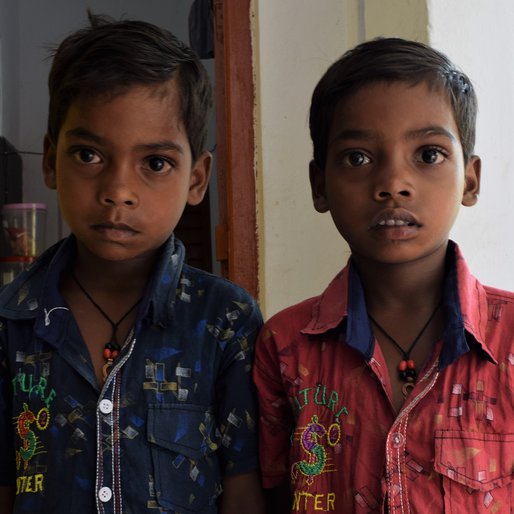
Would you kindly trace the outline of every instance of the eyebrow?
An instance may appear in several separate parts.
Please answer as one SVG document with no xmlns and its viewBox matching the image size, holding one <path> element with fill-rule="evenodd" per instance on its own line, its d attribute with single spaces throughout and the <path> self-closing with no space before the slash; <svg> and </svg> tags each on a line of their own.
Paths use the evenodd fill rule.
<svg viewBox="0 0 514 514">
<path fill-rule="evenodd" d="M 184 150 L 183 146 L 172 141 L 166 140 L 162 140 L 151 143 L 144 143 L 136 145 L 135 149 L 155 152 L 165 150 L 172 151 L 176 151 L 184 155 Z M 68 137 L 75 137 L 89 141 L 100 145 L 106 142 L 104 138 L 86 129 L 79 127 L 66 131 L 65 136 Z"/>
<path fill-rule="evenodd" d="M 442 136 L 447 138 L 453 142 L 457 141 L 457 139 L 453 133 L 441 126 L 435 125 L 424 127 L 408 131 L 405 135 L 405 139 L 413 140 L 429 136 Z M 329 143 L 330 144 L 337 140 L 351 140 L 372 141 L 378 139 L 377 134 L 372 131 L 353 129 L 347 129 L 339 132 Z"/>
</svg>

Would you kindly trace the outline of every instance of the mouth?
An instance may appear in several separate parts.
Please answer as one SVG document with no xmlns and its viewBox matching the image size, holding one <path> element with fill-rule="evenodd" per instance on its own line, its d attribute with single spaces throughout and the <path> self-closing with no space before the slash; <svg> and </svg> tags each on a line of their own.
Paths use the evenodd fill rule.
<svg viewBox="0 0 514 514">
<path fill-rule="evenodd" d="M 93 224 L 91 227 L 92 229 L 101 233 L 111 238 L 116 239 L 130 237 L 137 234 L 139 232 L 129 225 L 122 223 L 102 222 L 97 224 Z"/>
<path fill-rule="evenodd" d="M 415 216 L 408 210 L 400 208 L 393 208 L 391 209 L 385 209 L 378 213 L 373 219 L 370 225 L 370 229 L 384 229 L 400 227 L 421 227 L 421 224 Z"/>
</svg>

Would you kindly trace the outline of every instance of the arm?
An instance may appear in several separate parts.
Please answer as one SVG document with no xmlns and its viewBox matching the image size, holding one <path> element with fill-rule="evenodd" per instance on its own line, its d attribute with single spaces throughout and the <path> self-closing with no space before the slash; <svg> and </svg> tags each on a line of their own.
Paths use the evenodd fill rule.
<svg viewBox="0 0 514 514">
<path fill-rule="evenodd" d="M 292 503 L 289 485 L 286 483 L 281 486 L 264 490 L 264 495 L 266 510 L 266 514 L 282 514 L 291 512 Z"/>
<path fill-rule="evenodd" d="M 6 341 L 5 343 L 6 333 L 5 329 L 0 329 L 0 485 L 0 514 L 11 514 L 13 511 L 15 492 L 14 484 L 15 478 L 15 469 L 14 450 L 12 446 L 13 437 L 12 430 L 12 410 L 11 401 L 13 393 L 10 387 L 11 379 L 7 362 Z"/>
<path fill-rule="evenodd" d="M 221 445 L 218 451 L 223 489 L 219 504 L 221 514 L 264 514 L 264 504 L 258 471 L 257 435 L 256 431 L 257 419 L 257 403 L 251 373 L 256 335 L 262 325 L 262 319 L 258 306 L 249 298 L 248 303 L 238 302 L 239 313 L 233 312 L 231 326 L 232 336 L 223 350 L 223 362 L 217 379 L 218 419 L 222 440 L 226 443 Z"/>
<path fill-rule="evenodd" d="M 14 500 L 14 488 L 6 486 L 0 486 L 0 514 L 12 514 L 13 510 Z"/>
<path fill-rule="evenodd" d="M 223 492 L 221 498 L 221 505 L 220 514 L 265 514 L 264 503 L 258 473 L 255 471 L 249 473 L 225 477 L 223 481 Z"/>
</svg>

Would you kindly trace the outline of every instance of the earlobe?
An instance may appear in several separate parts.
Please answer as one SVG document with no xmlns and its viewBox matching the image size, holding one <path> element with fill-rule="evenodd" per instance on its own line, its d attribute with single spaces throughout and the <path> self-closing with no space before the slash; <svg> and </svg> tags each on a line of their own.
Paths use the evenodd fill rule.
<svg viewBox="0 0 514 514">
<path fill-rule="evenodd" d="M 309 165 L 309 175 L 311 187 L 311 190 L 314 207 L 318 212 L 323 213 L 327 212 L 329 209 L 325 188 L 325 172 L 317 166 L 317 164 L 312 160 Z"/>
<path fill-rule="evenodd" d="M 192 205 L 198 205 L 203 199 L 207 190 L 211 172 L 212 160 L 212 156 L 210 152 L 203 152 L 197 159 L 193 165 L 191 172 L 189 192 L 187 204 Z"/>
<path fill-rule="evenodd" d="M 56 149 L 54 144 L 47 134 L 44 139 L 43 169 L 44 181 L 47 187 L 54 190 L 57 188 L 56 179 Z"/>
<path fill-rule="evenodd" d="M 479 157 L 474 155 L 469 158 L 466 166 L 465 175 L 465 186 L 462 201 L 462 205 L 467 206 L 474 206 L 477 202 L 480 189 L 481 161 Z"/>
</svg>

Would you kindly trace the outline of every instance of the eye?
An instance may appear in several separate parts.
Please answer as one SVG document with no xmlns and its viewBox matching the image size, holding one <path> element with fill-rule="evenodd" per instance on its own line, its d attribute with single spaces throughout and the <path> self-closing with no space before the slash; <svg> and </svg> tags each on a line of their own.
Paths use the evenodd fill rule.
<svg viewBox="0 0 514 514">
<path fill-rule="evenodd" d="M 417 157 L 419 161 L 424 164 L 438 164 L 442 163 L 446 159 L 447 155 L 442 149 L 434 147 L 430 147 L 428 148 L 424 148 L 420 150 Z"/>
<path fill-rule="evenodd" d="M 174 166 L 168 159 L 158 156 L 151 156 L 146 159 L 144 167 L 149 170 L 156 173 L 163 173 L 168 172 L 172 170 Z"/>
<path fill-rule="evenodd" d="M 343 164 L 352 167 L 358 167 L 366 165 L 370 163 L 371 159 L 364 153 L 360 151 L 351 151 L 346 153 L 343 157 Z"/>
<path fill-rule="evenodd" d="M 95 151 L 88 148 L 82 148 L 77 150 L 73 151 L 73 155 L 75 159 L 79 162 L 83 164 L 97 164 L 101 162 L 101 158 Z"/>
</svg>

